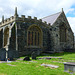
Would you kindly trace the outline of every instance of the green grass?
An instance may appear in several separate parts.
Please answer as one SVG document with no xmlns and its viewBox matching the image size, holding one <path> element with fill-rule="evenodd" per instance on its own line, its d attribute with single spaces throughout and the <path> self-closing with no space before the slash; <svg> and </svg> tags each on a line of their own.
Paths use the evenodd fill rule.
<svg viewBox="0 0 75 75">
<path fill-rule="evenodd" d="M 42 60 L 36 59 L 38 60 L 31 60 L 33 61 L 35 62 L 27 61 L 17 60 L 16 62 L 6 63 L 0 63 L 0 75 L 71 75 L 69 73 L 65 72 L 64 71 L 64 66 L 63 62 L 75 62 L 75 53 L 60 53 L 62 54 L 57 53 L 55 54 L 48 55 L 49 58 L 49 56 L 54 57 L 62 57 L 62 59 L 55 59 L 53 58 L 49 60 L 45 59 L 40 59 Z M 42 63 L 49 64 L 60 66 L 57 68 L 53 68 L 41 66 L 41 64 L 44 64 Z M 46 56 L 40 55 L 42 56 L 38 56 L 37 58 L 42 57 L 48 57 Z M 9 65 L 10 63 L 11 65 L 12 66 Z M 23 58 L 25 57 L 20 57 Z M 74 73 L 73 75 L 75 75 Z"/>
</svg>

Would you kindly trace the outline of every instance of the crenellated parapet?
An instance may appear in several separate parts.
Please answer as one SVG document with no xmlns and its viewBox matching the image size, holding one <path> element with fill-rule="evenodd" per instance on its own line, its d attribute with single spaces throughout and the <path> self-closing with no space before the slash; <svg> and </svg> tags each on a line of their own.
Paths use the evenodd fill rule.
<svg viewBox="0 0 75 75">
<path fill-rule="evenodd" d="M 17 11 L 17 7 L 15 8 L 15 12 L 14 16 L 9 17 L 11 18 L 4 19 L 4 16 L 2 16 L 2 21 L 0 23 L 0 27 L 10 24 L 13 22 L 20 22 L 33 23 L 41 25 L 41 24 L 45 26 L 50 26 L 50 24 L 47 24 L 46 20 L 44 23 L 42 20 L 43 19 L 37 19 L 37 17 L 30 17 L 32 16 L 25 17 L 25 15 L 21 15 L 21 17 L 19 17 Z"/>
<path fill-rule="evenodd" d="M 32 16 L 25 17 L 25 15 L 21 15 L 21 17 L 18 17 L 16 21 L 17 22 L 22 22 L 31 23 L 42 24 L 48 26 L 52 25 L 50 23 L 48 24 L 45 20 L 43 23 L 42 19 L 37 19 L 37 17 L 30 17 Z"/>
<path fill-rule="evenodd" d="M 4 26 L 11 23 L 15 21 L 15 17 L 13 16 L 12 16 L 11 17 L 1 21 L 0 23 L 0 27 Z"/>
<path fill-rule="evenodd" d="M 42 19 L 37 19 L 37 17 L 33 17 L 33 18 L 30 16 L 29 15 L 26 19 L 25 15 L 21 15 L 21 17 L 10 16 L 12 17 L 6 19 L 5 20 L 3 16 L 1 23 L 0 21 L 0 27 L 4 26 L 11 23 L 16 21 L 17 22 L 22 22 L 35 23 L 39 23 L 37 24 L 43 23 L 43 25 L 51 26 L 50 25 L 49 23 L 48 25 L 46 21 L 43 22 Z"/>
</svg>

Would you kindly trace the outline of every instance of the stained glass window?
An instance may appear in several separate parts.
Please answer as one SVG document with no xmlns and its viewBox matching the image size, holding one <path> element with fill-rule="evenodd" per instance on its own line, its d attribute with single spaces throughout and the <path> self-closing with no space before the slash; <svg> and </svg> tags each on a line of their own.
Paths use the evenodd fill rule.
<svg viewBox="0 0 75 75">
<path fill-rule="evenodd" d="M 41 32 L 39 28 L 36 26 L 32 26 L 34 27 L 29 28 L 28 33 L 28 45 L 31 46 L 39 46 L 40 42 L 39 44 L 40 40 L 41 42 L 40 38 L 41 40 L 40 36 Z M 42 35 L 41 34 L 41 36 L 42 36 Z"/>
</svg>

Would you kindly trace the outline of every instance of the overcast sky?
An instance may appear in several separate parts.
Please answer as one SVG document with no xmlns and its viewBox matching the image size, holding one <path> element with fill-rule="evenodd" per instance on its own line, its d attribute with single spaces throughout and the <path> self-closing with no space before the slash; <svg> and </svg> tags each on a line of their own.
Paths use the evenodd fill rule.
<svg viewBox="0 0 75 75">
<path fill-rule="evenodd" d="M 72 29 L 75 35 L 75 0 L 0 0 L 0 22 L 1 20 L 2 15 L 6 16 L 5 17 L 5 18 L 9 18 L 10 16 L 14 15 L 14 10 L 16 6 L 18 8 L 18 12 L 19 16 L 22 15 L 26 15 L 26 18 L 28 16 L 32 16 L 32 17 L 36 16 L 36 17 L 40 18 L 53 14 L 61 11 L 61 8 L 63 8 L 67 18 Z"/>
</svg>

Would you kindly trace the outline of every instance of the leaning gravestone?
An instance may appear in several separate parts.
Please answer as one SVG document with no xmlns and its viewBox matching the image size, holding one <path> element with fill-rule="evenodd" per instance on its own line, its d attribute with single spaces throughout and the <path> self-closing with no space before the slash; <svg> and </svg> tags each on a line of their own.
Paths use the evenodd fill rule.
<svg viewBox="0 0 75 75">
<path fill-rule="evenodd" d="M 36 59 L 36 53 L 34 52 L 33 51 L 31 55 L 32 59 Z"/>
<path fill-rule="evenodd" d="M 1 48 L 0 51 L 0 59 L 1 61 L 5 61 L 6 59 L 6 49 L 5 48 Z"/>
<path fill-rule="evenodd" d="M 23 60 L 24 61 L 30 61 L 30 59 L 27 55 Z"/>
</svg>

